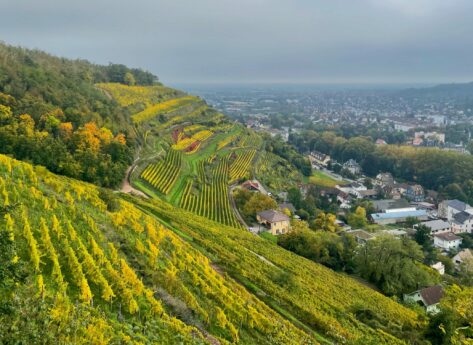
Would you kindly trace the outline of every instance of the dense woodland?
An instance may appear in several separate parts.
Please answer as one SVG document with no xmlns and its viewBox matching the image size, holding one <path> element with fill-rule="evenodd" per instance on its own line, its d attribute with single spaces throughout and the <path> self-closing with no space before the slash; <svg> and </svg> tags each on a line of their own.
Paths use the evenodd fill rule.
<svg viewBox="0 0 473 345">
<path fill-rule="evenodd" d="M 129 114 L 105 93 L 95 87 L 95 83 L 104 82 L 117 82 L 129 84 L 150 85 L 157 83 L 157 77 L 139 69 L 130 69 L 122 65 L 111 64 L 107 66 L 98 66 L 82 60 L 70 60 L 54 57 L 43 52 L 23 49 L 0 44 L 0 152 L 44 166 L 54 172 L 96 183 L 103 186 L 116 186 L 122 179 L 126 168 L 131 160 L 135 137 Z"/>
</svg>

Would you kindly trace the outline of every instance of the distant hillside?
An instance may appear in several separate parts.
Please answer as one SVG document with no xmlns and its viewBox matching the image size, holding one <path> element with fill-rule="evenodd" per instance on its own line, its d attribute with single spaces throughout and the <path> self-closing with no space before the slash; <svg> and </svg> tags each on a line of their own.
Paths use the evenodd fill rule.
<svg viewBox="0 0 473 345">
<path fill-rule="evenodd" d="M 471 104 L 473 101 L 473 81 L 468 83 L 462 83 L 442 84 L 431 87 L 423 88 L 411 88 L 400 91 L 399 94 L 407 98 L 419 98 L 441 100 L 448 100 L 451 102 L 457 102 L 460 104 Z"/>
</svg>

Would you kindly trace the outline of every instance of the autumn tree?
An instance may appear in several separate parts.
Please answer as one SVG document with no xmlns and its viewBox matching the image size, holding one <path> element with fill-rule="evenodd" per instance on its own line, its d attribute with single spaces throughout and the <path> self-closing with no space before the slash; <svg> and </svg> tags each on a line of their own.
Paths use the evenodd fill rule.
<svg viewBox="0 0 473 345">
<path fill-rule="evenodd" d="M 334 232 L 338 230 L 338 227 L 336 223 L 336 217 L 334 214 L 328 213 L 320 212 L 317 216 L 313 223 L 313 228 L 317 229 L 315 230 L 320 230 L 330 232 Z"/>
<path fill-rule="evenodd" d="M 366 210 L 364 207 L 358 206 L 355 211 L 355 212 L 348 215 L 348 224 L 353 228 L 363 228 L 367 226 Z"/>
<path fill-rule="evenodd" d="M 256 213 L 265 210 L 277 209 L 277 205 L 276 201 L 269 196 L 265 195 L 261 193 L 253 193 L 253 194 L 246 204 L 244 205 L 243 210 L 243 214 L 247 217 L 254 219 L 256 217 Z"/>
</svg>

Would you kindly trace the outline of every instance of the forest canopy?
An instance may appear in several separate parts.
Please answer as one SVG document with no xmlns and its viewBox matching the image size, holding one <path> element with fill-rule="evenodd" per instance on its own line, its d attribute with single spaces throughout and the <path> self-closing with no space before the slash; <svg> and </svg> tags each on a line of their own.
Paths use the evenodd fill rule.
<svg viewBox="0 0 473 345">
<path fill-rule="evenodd" d="M 84 60 L 71 60 L 55 57 L 40 51 L 13 47 L 0 43 L 0 153 L 10 154 L 16 158 L 26 160 L 46 166 L 51 171 L 108 187 L 115 186 L 120 182 L 131 159 L 135 138 L 134 130 L 131 124 L 129 112 L 115 101 L 104 91 L 96 87 L 95 83 L 114 82 L 132 85 L 151 85 L 158 84 L 158 78 L 151 73 L 138 69 L 131 69 L 123 65 L 113 64 L 106 66 L 96 65 Z"/>
</svg>

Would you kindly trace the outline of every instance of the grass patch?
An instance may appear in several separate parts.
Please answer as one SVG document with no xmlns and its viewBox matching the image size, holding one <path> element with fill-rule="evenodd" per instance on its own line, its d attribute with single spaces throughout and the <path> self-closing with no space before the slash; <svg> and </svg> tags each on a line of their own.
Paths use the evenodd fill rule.
<svg viewBox="0 0 473 345">
<path fill-rule="evenodd" d="M 310 183 L 323 187 L 334 187 L 337 185 L 346 183 L 346 181 L 342 180 L 337 180 L 333 178 L 327 174 L 319 170 L 314 170 L 312 176 L 309 177 L 309 179 Z"/>
<path fill-rule="evenodd" d="M 260 233 L 259 232 L 259 236 L 274 243 L 275 244 L 277 244 L 278 240 L 277 236 L 274 235 L 269 232 L 265 231 Z"/>
</svg>

